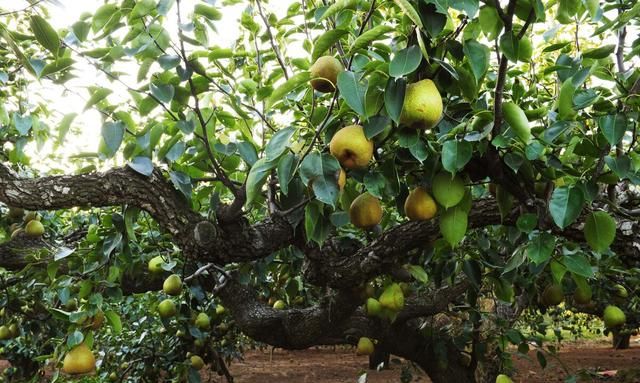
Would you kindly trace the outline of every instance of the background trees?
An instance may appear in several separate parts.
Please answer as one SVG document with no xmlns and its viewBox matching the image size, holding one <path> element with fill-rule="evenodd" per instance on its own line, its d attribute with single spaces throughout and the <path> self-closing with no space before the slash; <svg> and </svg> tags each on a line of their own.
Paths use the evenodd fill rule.
<svg viewBox="0 0 640 383">
<path fill-rule="evenodd" d="M 60 31 L 49 26 L 45 1 L 2 13 L 0 187 L 4 242 L 0 246 L 4 316 L 8 333 L 4 352 L 14 365 L 10 379 L 32 378 L 36 370 L 60 364 L 68 350 L 84 343 L 98 356 L 100 378 L 156 380 L 165 371 L 177 379 L 199 380 L 192 353 L 226 376 L 225 361 L 239 354 L 249 339 L 292 350 L 323 344 L 356 344 L 362 338 L 374 339 L 376 352 L 404 356 L 423 368 L 434 381 L 488 381 L 509 368 L 510 343 L 525 353 L 535 339 L 541 364 L 549 351 L 535 334 L 547 332 L 537 318 L 563 300 L 568 309 L 598 315 L 613 302 L 626 314 L 626 325 L 612 329 L 618 336 L 638 327 L 638 171 L 637 126 L 639 81 L 637 28 L 640 6 L 632 1 L 378 1 L 294 2 L 278 17 L 267 2 L 224 1 L 219 4 L 164 0 L 108 1 Z M 77 126 L 74 114 L 61 116 L 34 90 L 44 85 L 87 95 L 84 108 L 101 112 L 102 126 Z M 216 28 L 226 9 L 241 6 L 240 35 L 232 48 L 216 46 Z M 168 274 L 179 274 L 186 286 L 174 299 L 159 291 Z M 415 214 L 405 214 L 405 199 L 416 187 L 428 193 Z M 64 150 L 71 142 L 96 136 L 94 151 L 78 153 Z M 93 73 L 99 81 L 83 90 L 67 87 L 78 74 Z M 175 303 L 177 315 L 158 318 L 156 306 L 167 298 Z M 44 223 L 44 237 L 25 227 L 35 219 Z M 532 331 L 511 329 L 523 315 Z M 200 312 L 212 319 L 209 327 L 195 323 Z M 354 199 L 366 192 L 364 202 L 349 214 Z M 375 298 L 383 307 L 367 313 Z M 161 270 L 147 265 L 160 256 Z M 329 145 L 337 131 L 344 137 Z M 383 216 L 370 213 L 379 204 Z"/>
</svg>

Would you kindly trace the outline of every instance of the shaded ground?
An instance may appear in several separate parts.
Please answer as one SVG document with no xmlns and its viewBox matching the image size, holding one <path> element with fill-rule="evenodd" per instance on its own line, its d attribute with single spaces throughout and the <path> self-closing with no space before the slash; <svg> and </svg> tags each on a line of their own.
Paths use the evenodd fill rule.
<svg viewBox="0 0 640 383">
<path fill-rule="evenodd" d="M 427 383 L 431 381 L 422 373 L 413 369 L 410 363 L 392 357 L 391 369 L 378 372 L 368 370 L 368 357 L 356 356 L 353 348 L 337 347 L 335 348 L 320 348 L 298 351 L 289 351 L 277 349 L 272 354 L 267 350 L 256 350 L 247 352 L 243 362 L 235 362 L 229 367 L 237 383 L 357 383 L 360 375 L 367 372 L 367 383 L 385 383 L 400 382 L 401 374 L 409 372 L 413 375 L 412 382 Z M 573 374 L 578 375 L 578 382 L 603 382 L 640 383 L 640 337 L 631 340 L 632 347 L 627 350 L 613 350 L 610 346 L 610 340 L 565 342 L 557 358 L 547 356 L 547 368 L 541 369 L 534 351 L 530 352 L 528 358 L 522 357 L 514 358 L 516 370 L 513 377 L 514 382 L 538 383 L 563 382 L 568 375 Z M 203 382 L 225 382 L 216 374 L 203 371 Z M 0 371 L 9 365 L 6 361 L 0 359 Z"/>
<path fill-rule="evenodd" d="M 354 355 L 353 350 L 346 348 L 323 348 L 300 351 L 275 350 L 271 361 L 269 351 L 251 351 L 246 354 L 245 361 L 234 363 L 230 368 L 236 383 L 262 383 L 267 382 L 290 383 L 336 383 L 357 382 L 361 373 L 368 372 L 368 383 L 399 382 L 403 367 L 410 369 L 408 362 L 393 361 L 391 370 L 376 372 L 367 370 L 368 358 Z M 572 374 L 577 374 L 582 382 L 598 381 L 609 382 L 640 382 L 640 338 L 634 338 L 632 342 L 632 348 L 625 350 L 611 350 L 610 340 L 567 343 L 559 353 L 559 360 L 547 355 L 548 366 L 543 370 L 540 366 L 533 351 L 529 354 L 529 358 L 516 358 L 515 363 L 517 371 L 514 376 L 514 382 L 540 383 L 545 382 L 563 382 L 567 376 L 564 367 Z M 431 382 L 426 376 L 413 370 L 414 382 Z M 608 376 L 615 373 L 615 377 Z"/>
</svg>

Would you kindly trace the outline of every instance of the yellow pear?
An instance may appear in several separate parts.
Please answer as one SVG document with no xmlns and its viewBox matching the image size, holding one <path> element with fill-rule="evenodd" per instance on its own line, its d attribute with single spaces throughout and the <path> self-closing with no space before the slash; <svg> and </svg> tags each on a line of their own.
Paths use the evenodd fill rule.
<svg viewBox="0 0 640 383">
<path fill-rule="evenodd" d="M 405 201 L 404 208 L 406 216 L 411 220 L 428 220 L 434 217 L 437 211 L 437 206 L 434 200 L 423 187 L 417 187 L 411 191 Z"/>
<path fill-rule="evenodd" d="M 428 78 L 408 85 L 406 89 L 403 107 L 400 119 L 400 123 L 407 126 L 420 129 L 428 129 L 432 128 L 440 121 L 443 110 L 443 105 L 441 96 L 434 82 Z"/>
<path fill-rule="evenodd" d="M 180 278 L 177 274 L 172 274 L 164 281 L 163 286 L 163 290 L 166 294 L 170 295 L 175 296 L 180 294 L 182 289 L 182 282 Z"/>
<path fill-rule="evenodd" d="M 343 191 L 344 187 L 346 183 L 346 173 L 342 167 L 339 171 L 338 176 L 337 183 L 340 191 Z"/>
<path fill-rule="evenodd" d="M 164 299 L 158 306 L 158 310 L 160 317 L 165 319 L 173 316 L 177 313 L 177 309 L 175 303 L 170 299 Z"/>
<path fill-rule="evenodd" d="M 91 350 L 83 343 L 75 347 L 66 354 L 63 363 L 63 372 L 70 374 L 84 374 L 92 372 L 95 368 L 96 360 Z"/>
<path fill-rule="evenodd" d="M 361 337 L 358 342 L 356 352 L 357 355 L 371 355 L 374 351 L 374 345 L 370 338 L 365 337 Z"/>
<path fill-rule="evenodd" d="M 348 169 L 365 168 L 372 159 L 374 146 L 372 141 L 368 140 L 365 135 L 363 127 L 359 125 L 349 125 L 337 131 L 332 138 L 330 144 L 330 152 L 340 163 L 344 167 Z"/>
<path fill-rule="evenodd" d="M 274 301 L 273 308 L 277 310 L 282 310 L 286 308 L 286 304 L 285 302 L 281 300 Z"/>
<path fill-rule="evenodd" d="M 9 329 L 7 326 L 3 325 L 1 326 L 0 327 L 0 340 L 6 340 L 11 338 L 11 334 Z"/>
<path fill-rule="evenodd" d="M 203 360 L 200 356 L 196 355 L 192 355 L 190 358 L 190 361 L 191 367 L 197 370 L 201 370 L 204 366 L 205 364 Z"/>
<path fill-rule="evenodd" d="M 311 86 L 317 91 L 324 93 L 335 92 L 338 74 L 345 69 L 339 60 L 332 56 L 322 56 L 316 60 L 316 61 L 309 69 L 312 78 L 311 82 Z"/>
<path fill-rule="evenodd" d="M 379 200 L 370 194 L 365 192 L 354 199 L 349 208 L 349 215 L 351 223 L 358 228 L 368 229 L 374 227 L 379 224 L 382 218 L 382 208 Z"/>
<path fill-rule="evenodd" d="M 215 311 L 217 315 L 221 315 L 225 313 L 226 310 L 225 307 L 220 304 L 218 304 Z"/>
<path fill-rule="evenodd" d="M 26 224 L 25 231 L 27 235 L 27 236 L 35 238 L 43 235 L 45 231 L 43 224 L 40 221 L 36 220 L 31 220 Z"/>
</svg>

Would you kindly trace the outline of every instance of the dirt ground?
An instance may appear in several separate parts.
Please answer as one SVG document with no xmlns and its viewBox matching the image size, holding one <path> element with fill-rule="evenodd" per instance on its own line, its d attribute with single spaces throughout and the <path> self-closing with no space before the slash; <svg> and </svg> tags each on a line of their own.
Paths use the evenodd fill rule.
<svg viewBox="0 0 640 383">
<path fill-rule="evenodd" d="M 400 377 L 403 367 L 410 368 L 409 363 L 397 361 L 391 363 L 391 369 L 379 372 L 367 370 L 369 360 L 365 357 L 356 356 L 352 349 L 341 348 L 324 348 L 301 351 L 288 351 L 276 349 L 270 361 L 270 351 L 249 351 L 244 361 L 232 364 L 230 368 L 236 383 L 264 383 L 268 382 L 287 383 L 337 383 L 358 382 L 358 378 L 364 371 L 368 373 L 366 382 L 371 383 L 400 382 Z M 548 366 L 543 370 L 538 363 L 535 352 L 531 352 L 528 358 L 516 358 L 515 363 L 517 371 L 514 375 L 514 382 L 540 383 L 545 382 L 563 382 L 568 375 L 565 368 L 572 374 L 577 374 L 580 382 L 640 382 L 640 338 L 634 338 L 630 350 L 612 350 L 607 339 L 595 342 L 566 343 L 559 354 L 559 361 L 551 357 L 547 357 Z M 413 370 L 414 382 L 426 383 L 430 381 L 425 375 Z"/>
</svg>

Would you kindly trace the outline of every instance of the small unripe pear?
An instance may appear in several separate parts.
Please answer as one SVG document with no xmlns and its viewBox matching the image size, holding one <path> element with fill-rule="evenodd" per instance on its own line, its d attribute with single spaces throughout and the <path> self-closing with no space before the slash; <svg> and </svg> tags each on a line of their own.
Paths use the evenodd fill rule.
<svg viewBox="0 0 640 383">
<path fill-rule="evenodd" d="M 286 308 L 286 304 L 285 302 L 281 300 L 274 301 L 273 308 L 277 310 L 282 310 Z"/>
<path fill-rule="evenodd" d="M 198 329 L 203 330 L 208 330 L 210 327 L 210 320 L 209 316 L 205 313 L 199 313 L 196 319 L 195 324 Z"/>
<path fill-rule="evenodd" d="M 164 299 L 158 306 L 158 310 L 160 317 L 164 319 L 169 318 L 173 316 L 177 313 L 177 309 L 174 302 L 170 299 Z"/>
<path fill-rule="evenodd" d="M 27 236 L 35 238 L 43 235 L 45 231 L 43 224 L 40 221 L 36 220 L 32 220 L 27 223 L 27 224 L 25 228 L 25 232 Z"/>
</svg>

